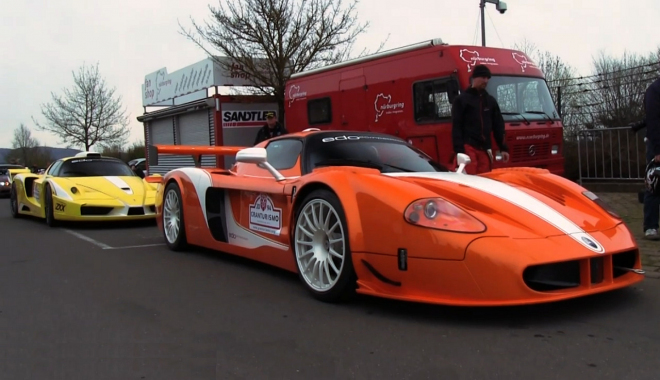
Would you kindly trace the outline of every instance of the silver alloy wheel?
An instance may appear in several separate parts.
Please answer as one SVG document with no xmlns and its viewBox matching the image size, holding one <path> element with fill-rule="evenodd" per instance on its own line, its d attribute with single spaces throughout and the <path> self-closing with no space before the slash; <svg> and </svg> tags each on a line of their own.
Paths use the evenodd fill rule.
<svg viewBox="0 0 660 380">
<path fill-rule="evenodd" d="M 321 292 L 331 290 L 338 280 L 343 270 L 346 253 L 345 236 L 341 220 L 333 206 L 327 201 L 320 199 L 315 199 L 305 205 L 298 218 L 295 231 L 295 252 L 297 264 L 304 281 L 315 290 Z"/>
<path fill-rule="evenodd" d="M 168 191 L 164 201 L 163 214 L 164 232 L 169 243 L 174 244 L 179 236 L 180 227 L 180 203 L 179 198 L 175 190 L 173 189 Z"/>
</svg>

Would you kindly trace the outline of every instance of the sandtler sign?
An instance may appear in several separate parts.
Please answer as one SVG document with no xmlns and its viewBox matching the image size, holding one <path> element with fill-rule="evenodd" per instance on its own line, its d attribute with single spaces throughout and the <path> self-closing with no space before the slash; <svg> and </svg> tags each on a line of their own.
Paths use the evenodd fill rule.
<svg viewBox="0 0 660 380">
<path fill-rule="evenodd" d="M 277 116 L 277 112 L 274 110 L 228 110 L 226 111 L 222 111 L 222 123 L 223 127 L 235 127 L 258 126 L 264 125 L 266 121 L 266 113 L 273 112 Z"/>
</svg>

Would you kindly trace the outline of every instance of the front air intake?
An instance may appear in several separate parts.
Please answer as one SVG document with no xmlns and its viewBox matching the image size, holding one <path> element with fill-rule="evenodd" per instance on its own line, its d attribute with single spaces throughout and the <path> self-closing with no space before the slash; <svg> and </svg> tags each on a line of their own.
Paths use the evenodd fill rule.
<svg viewBox="0 0 660 380">
<path fill-rule="evenodd" d="M 566 289 L 580 286 L 580 265 L 579 261 L 569 261 L 565 262 L 537 265 L 529 267 L 523 272 L 523 279 L 528 287 L 536 291 L 548 291 Z"/>
</svg>

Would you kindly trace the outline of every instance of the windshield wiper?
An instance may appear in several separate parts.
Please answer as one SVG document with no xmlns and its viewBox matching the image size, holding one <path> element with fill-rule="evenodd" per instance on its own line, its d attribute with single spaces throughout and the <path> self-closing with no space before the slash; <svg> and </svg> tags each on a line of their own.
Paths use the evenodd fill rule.
<svg viewBox="0 0 660 380">
<path fill-rule="evenodd" d="M 500 114 L 505 115 L 514 115 L 519 116 L 524 120 L 527 125 L 530 125 L 530 123 L 521 113 L 513 112 L 503 112 Z"/>
<path fill-rule="evenodd" d="M 383 166 L 370 161 L 359 160 L 355 159 L 328 159 L 319 162 L 315 164 L 315 167 L 324 166 L 359 166 L 377 169 L 382 171 Z"/>
<path fill-rule="evenodd" d="M 532 110 L 534 111 L 523 111 L 526 113 L 534 114 L 538 114 L 545 115 L 551 123 L 554 123 L 554 121 L 546 112 L 542 111 L 538 111 Z"/>
<path fill-rule="evenodd" d="M 315 167 L 324 166 L 358 166 L 372 168 L 382 171 L 384 167 L 388 167 L 405 172 L 413 172 L 413 170 L 407 169 L 384 163 L 380 164 L 370 161 L 361 160 L 355 159 L 328 159 L 319 162 L 315 164 Z"/>
<path fill-rule="evenodd" d="M 403 168 L 392 165 L 391 164 L 383 163 L 383 165 L 391 168 L 405 172 L 415 172 L 412 170 Z"/>
</svg>

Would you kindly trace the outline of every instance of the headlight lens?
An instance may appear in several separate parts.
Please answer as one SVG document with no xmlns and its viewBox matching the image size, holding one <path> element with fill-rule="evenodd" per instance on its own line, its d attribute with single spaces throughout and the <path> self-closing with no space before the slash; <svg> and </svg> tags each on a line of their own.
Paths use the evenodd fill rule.
<svg viewBox="0 0 660 380">
<path fill-rule="evenodd" d="M 584 191 L 582 194 L 591 200 L 612 216 L 617 219 L 621 219 L 620 215 L 619 215 L 606 203 L 600 199 L 597 195 L 590 191 Z"/>
<path fill-rule="evenodd" d="M 442 230 L 458 232 L 478 233 L 486 230 L 486 226 L 482 222 L 463 210 L 449 202 L 441 198 L 431 198 L 418 200 L 410 204 L 406 209 L 404 216 L 405 220 L 412 224 L 424 227 Z"/>
</svg>

